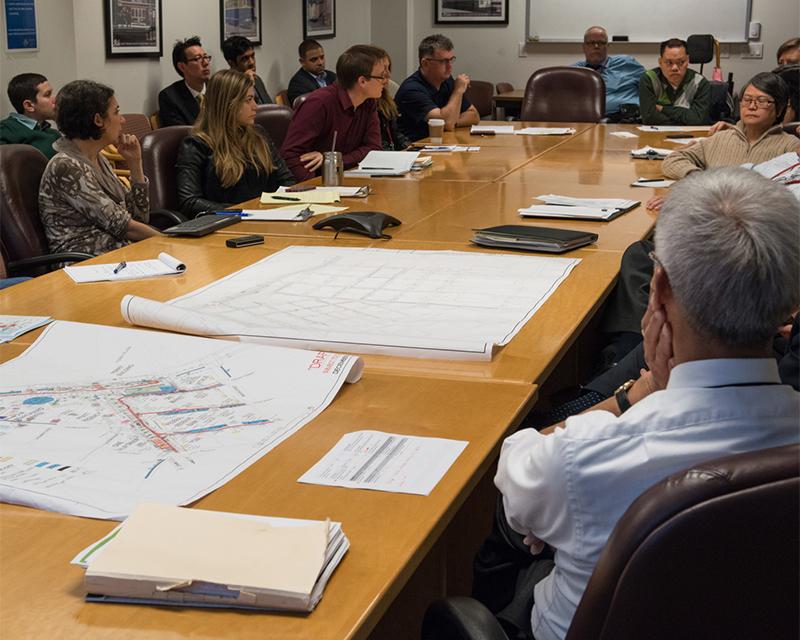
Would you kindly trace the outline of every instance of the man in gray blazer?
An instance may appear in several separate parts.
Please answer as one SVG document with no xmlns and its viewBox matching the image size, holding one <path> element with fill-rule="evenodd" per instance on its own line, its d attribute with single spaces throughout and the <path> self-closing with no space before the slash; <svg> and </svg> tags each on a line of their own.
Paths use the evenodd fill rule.
<svg viewBox="0 0 800 640">
<path fill-rule="evenodd" d="M 274 102 L 269 95 L 261 78 L 255 73 L 256 69 L 256 63 L 253 43 L 245 37 L 241 36 L 231 36 L 223 42 L 222 47 L 223 55 L 231 68 L 250 75 L 254 79 L 255 97 L 256 104 L 269 104 Z"/>
</svg>

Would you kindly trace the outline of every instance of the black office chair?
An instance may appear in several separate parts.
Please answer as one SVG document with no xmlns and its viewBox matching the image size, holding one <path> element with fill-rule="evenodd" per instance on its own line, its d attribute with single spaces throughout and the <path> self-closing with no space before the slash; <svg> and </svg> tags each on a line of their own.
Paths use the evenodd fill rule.
<svg viewBox="0 0 800 640">
<path fill-rule="evenodd" d="M 191 132 L 191 126 L 174 126 L 154 130 L 144 135 L 141 140 L 143 170 L 149 181 L 149 193 L 151 212 L 151 222 L 155 221 L 159 223 L 159 228 L 165 228 L 186 220 L 185 216 L 180 213 L 177 198 L 176 173 L 175 169 L 180 142 Z"/>
<path fill-rule="evenodd" d="M 678 638 L 702 638 L 796 640 L 800 634 L 800 445 L 796 444 L 716 459 L 668 476 L 634 501 L 617 524 L 601 554 L 571 623 L 565 640 L 674 640 Z M 422 640 L 507 640 L 495 617 L 478 601 L 468 598 L 449 598 L 432 603 L 424 617 Z"/>
<path fill-rule="evenodd" d="M 48 161 L 42 153 L 29 144 L 0 145 L 0 209 L 2 216 L 0 227 L 0 248 L 9 276 L 36 276 L 49 270 L 60 263 L 81 261 L 94 256 L 81 252 L 68 252 L 50 253 L 43 225 L 40 218 L 38 200 L 40 181 Z"/>
</svg>

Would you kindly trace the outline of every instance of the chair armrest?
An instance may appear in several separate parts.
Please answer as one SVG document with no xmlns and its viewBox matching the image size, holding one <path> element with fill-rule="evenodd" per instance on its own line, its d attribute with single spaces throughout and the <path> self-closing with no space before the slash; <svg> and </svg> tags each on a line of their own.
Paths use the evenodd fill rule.
<svg viewBox="0 0 800 640">
<path fill-rule="evenodd" d="M 428 608 L 423 618 L 421 640 L 508 640 L 507 636 L 499 623 L 492 613 L 480 601 L 467 597 L 449 597 L 432 603 Z"/>
<path fill-rule="evenodd" d="M 180 213 L 173 210 L 163 209 L 150 210 L 150 225 L 162 230 L 181 223 L 187 221 L 187 218 Z"/>
<path fill-rule="evenodd" d="M 28 275 L 28 270 L 44 266 L 50 266 L 64 262 L 78 262 L 96 257 L 90 254 L 81 252 L 63 252 L 38 256 L 8 262 L 6 266 L 8 271 L 9 275 Z"/>
</svg>

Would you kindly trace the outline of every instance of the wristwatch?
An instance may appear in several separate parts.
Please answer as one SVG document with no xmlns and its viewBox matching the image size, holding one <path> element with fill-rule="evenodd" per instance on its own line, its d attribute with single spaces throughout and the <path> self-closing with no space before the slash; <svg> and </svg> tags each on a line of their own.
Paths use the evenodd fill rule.
<svg viewBox="0 0 800 640">
<path fill-rule="evenodd" d="M 636 379 L 629 379 L 617 388 L 614 394 L 616 400 L 621 414 L 628 410 L 632 406 L 628 397 L 628 392 L 635 383 Z"/>
</svg>

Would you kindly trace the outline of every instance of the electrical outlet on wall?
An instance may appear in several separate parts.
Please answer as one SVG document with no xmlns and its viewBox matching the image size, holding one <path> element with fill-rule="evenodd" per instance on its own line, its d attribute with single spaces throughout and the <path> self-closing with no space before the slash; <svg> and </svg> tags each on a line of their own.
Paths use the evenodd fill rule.
<svg viewBox="0 0 800 640">
<path fill-rule="evenodd" d="M 748 49 L 742 52 L 741 57 L 743 59 L 763 59 L 763 51 L 764 47 L 763 43 L 748 43 Z"/>
<path fill-rule="evenodd" d="M 761 23 L 757 22 L 750 22 L 749 25 L 748 37 L 752 40 L 759 40 L 761 35 Z"/>
</svg>

